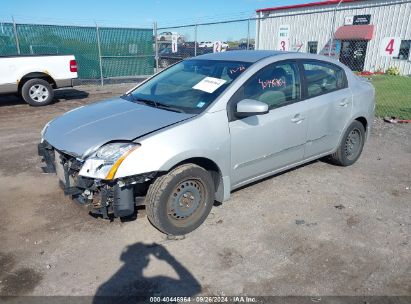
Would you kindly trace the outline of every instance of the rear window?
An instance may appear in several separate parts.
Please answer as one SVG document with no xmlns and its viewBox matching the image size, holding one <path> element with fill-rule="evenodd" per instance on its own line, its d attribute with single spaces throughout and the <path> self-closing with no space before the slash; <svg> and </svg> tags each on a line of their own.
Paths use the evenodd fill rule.
<svg viewBox="0 0 411 304">
<path fill-rule="evenodd" d="M 347 87 L 346 77 L 343 69 L 335 65 L 324 62 L 319 62 L 309 62 L 303 63 L 304 70 L 304 74 L 307 84 L 308 98 L 314 97 Z"/>
</svg>

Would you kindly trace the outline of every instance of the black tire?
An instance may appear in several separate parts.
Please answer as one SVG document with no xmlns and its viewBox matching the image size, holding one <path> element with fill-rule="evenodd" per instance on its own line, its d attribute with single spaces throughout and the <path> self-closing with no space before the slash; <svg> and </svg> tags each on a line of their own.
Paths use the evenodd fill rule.
<svg viewBox="0 0 411 304">
<path fill-rule="evenodd" d="M 363 125 L 358 121 L 354 121 L 347 129 L 336 152 L 329 156 L 331 160 L 334 164 L 341 166 L 349 166 L 353 164 L 357 161 L 360 156 L 362 152 L 365 140 L 365 130 Z"/>
<path fill-rule="evenodd" d="M 25 82 L 22 87 L 21 92 L 21 96 L 26 102 L 32 106 L 43 106 L 47 105 L 51 103 L 54 97 L 54 92 L 52 87 L 49 82 L 42 79 L 38 79 L 34 78 L 36 79 L 31 79 Z"/>
<path fill-rule="evenodd" d="M 184 164 L 174 169 L 167 174 L 159 177 L 150 185 L 146 198 L 146 212 L 149 220 L 157 229 L 166 234 L 173 235 L 183 235 L 193 231 L 201 225 L 205 220 L 210 212 L 214 202 L 214 196 L 215 190 L 213 179 L 208 171 L 194 164 Z"/>
</svg>

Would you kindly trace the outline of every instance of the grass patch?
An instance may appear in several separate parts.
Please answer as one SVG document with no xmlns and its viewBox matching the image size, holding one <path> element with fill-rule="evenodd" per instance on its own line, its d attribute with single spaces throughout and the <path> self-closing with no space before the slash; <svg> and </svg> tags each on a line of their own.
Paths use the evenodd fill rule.
<svg viewBox="0 0 411 304">
<path fill-rule="evenodd" d="M 373 74 L 371 81 L 376 90 L 376 116 L 382 117 L 389 116 L 393 116 L 405 119 L 411 119 L 411 77 L 405 76 L 374 75 Z"/>
</svg>

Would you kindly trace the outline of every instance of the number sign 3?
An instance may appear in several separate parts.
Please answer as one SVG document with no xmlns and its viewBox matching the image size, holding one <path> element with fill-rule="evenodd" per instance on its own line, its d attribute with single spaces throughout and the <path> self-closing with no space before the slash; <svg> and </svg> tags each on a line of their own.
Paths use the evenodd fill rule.
<svg viewBox="0 0 411 304">
<path fill-rule="evenodd" d="M 278 48 L 276 49 L 283 51 L 288 51 L 289 49 L 289 39 L 285 38 L 280 38 L 278 42 Z"/>
</svg>

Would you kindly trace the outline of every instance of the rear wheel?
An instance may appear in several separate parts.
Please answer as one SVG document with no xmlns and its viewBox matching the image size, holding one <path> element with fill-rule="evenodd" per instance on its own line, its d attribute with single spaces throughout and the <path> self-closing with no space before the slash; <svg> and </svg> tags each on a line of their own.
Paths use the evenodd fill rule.
<svg viewBox="0 0 411 304">
<path fill-rule="evenodd" d="M 30 79 L 22 85 L 21 94 L 23 99 L 29 104 L 33 106 L 43 106 L 49 104 L 53 100 L 54 94 L 53 88 L 51 86 L 48 82 L 42 79 Z"/>
<path fill-rule="evenodd" d="M 365 130 L 363 125 L 358 121 L 354 121 L 348 128 L 345 133 L 342 140 L 340 145 L 335 153 L 330 156 L 332 162 L 338 165 L 343 166 L 348 166 L 353 164 L 357 161 L 360 156 L 362 152 L 365 140 Z"/>
<path fill-rule="evenodd" d="M 146 210 L 148 218 L 155 227 L 166 234 L 175 235 L 181 235 L 186 234 L 194 230 L 202 224 L 209 214 L 214 202 L 214 184 L 210 173 L 201 167 L 194 164 L 185 164 L 176 168 L 167 174 L 158 178 L 151 184 L 146 197 Z"/>
</svg>

